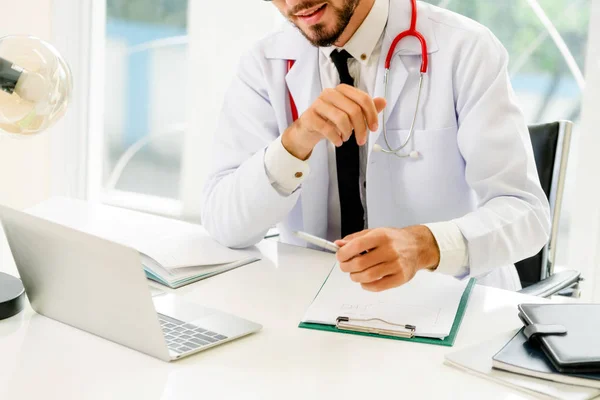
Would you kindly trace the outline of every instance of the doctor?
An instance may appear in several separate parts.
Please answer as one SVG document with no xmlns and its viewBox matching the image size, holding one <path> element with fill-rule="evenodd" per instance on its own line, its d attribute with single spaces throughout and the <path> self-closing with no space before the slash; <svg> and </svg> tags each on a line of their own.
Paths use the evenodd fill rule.
<svg viewBox="0 0 600 400">
<path fill-rule="evenodd" d="M 415 116 L 423 48 L 415 38 L 402 39 L 392 53 L 388 89 L 385 97 L 384 62 L 395 37 L 411 25 L 412 0 L 272 0 L 289 22 L 282 30 L 263 39 L 242 58 L 239 70 L 226 96 L 215 143 L 214 167 L 204 192 L 203 224 L 218 241 L 230 247 L 246 247 L 259 242 L 270 227 L 277 224 L 283 242 L 305 245 L 292 235 L 294 229 L 338 241 L 340 267 L 367 290 L 378 291 L 396 287 L 410 280 L 420 268 L 460 277 L 478 277 L 479 283 L 512 290 L 521 288 L 514 263 L 537 253 L 548 240 L 550 228 L 549 206 L 537 176 L 527 125 L 516 103 L 507 72 L 508 54 L 488 29 L 460 15 L 419 2 L 416 27 L 427 43 L 428 68 L 423 82 L 418 111 Z M 394 155 L 380 150 L 400 147 L 407 141 L 407 146 Z M 409 134 L 413 121 L 417 130 Z"/>
</svg>

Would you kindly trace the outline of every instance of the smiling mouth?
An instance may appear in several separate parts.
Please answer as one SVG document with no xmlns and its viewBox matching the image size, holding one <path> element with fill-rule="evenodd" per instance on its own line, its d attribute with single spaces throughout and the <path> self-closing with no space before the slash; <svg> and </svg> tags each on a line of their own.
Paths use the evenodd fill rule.
<svg viewBox="0 0 600 400">
<path fill-rule="evenodd" d="M 299 12 L 294 15 L 297 17 L 304 18 L 308 18 L 315 15 L 316 14 L 324 8 L 327 4 L 325 3 L 321 5 L 310 9 Z"/>
</svg>

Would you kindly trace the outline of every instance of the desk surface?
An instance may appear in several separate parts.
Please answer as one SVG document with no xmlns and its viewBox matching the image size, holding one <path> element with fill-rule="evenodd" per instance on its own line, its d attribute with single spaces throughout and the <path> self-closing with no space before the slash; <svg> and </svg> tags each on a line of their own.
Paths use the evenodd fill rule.
<svg viewBox="0 0 600 400">
<path fill-rule="evenodd" d="M 333 255 L 280 244 L 272 241 L 266 241 L 258 245 L 264 257 L 262 261 L 191 285 L 176 292 L 193 302 L 225 311 L 264 324 L 261 332 L 206 351 L 174 363 L 166 363 L 35 314 L 29 306 L 24 313 L 0 323 L 0 399 L 139 399 L 150 400 L 191 399 L 269 399 L 298 398 L 307 399 L 388 398 L 399 394 L 402 398 L 511 399 L 530 398 L 517 391 L 459 371 L 443 364 L 444 354 L 521 326 L 516 311 L 516 304 L 542 300 L 500 290 L 476 286 L 454 348 L 299 329 L 297 325 L 334 263 Z M 5 262 L 4 271 L 15 273 Z"/>
</svg>

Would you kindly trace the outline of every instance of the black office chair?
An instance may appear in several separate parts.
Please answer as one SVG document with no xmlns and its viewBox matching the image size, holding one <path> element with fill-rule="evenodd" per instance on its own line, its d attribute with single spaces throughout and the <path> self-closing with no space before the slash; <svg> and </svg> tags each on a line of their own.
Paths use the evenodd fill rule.
<svg viewBox="0 0 600 400">
<path fill-rule="evenodd" d="M 536 164 L 542 187 L 549 200 L 552 222 L 550 242 L 536 255 L 515 264 L 523 287 L 521 293 L 542 297 L 548 297 L 568 288 L 576 287 L 581 279 L 580 272 L 572 270 L 554 273 L 556 246 L 563 194 L 566 170 L 568 160 L 571 136 L 573 124 L 568 121 L 561 121 L 552 123 L 530 126 L 529 128 Z"/>
</svg>

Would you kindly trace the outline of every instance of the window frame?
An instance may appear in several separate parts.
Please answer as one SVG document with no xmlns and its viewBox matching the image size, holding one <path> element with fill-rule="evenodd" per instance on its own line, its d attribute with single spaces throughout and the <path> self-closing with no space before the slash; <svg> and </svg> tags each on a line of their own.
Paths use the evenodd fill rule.
<svg viewBox="0 0 600 400">
<path fill-rule="evenodd" d="M 68 111 L 56 127 L 57 134 L 53 134 L 51 140 L 52 195 L 78 198 L 165 216 L 175 218 L 181 218 L 183 214 L 182 201 L 120 190 L 103 191 L 104 134 L 103 127 L 105 93 L 104 92 L 104 50 L 106 43 L 106 2 L 90 0 L 57 0 L 52 5 L 53 21 L 52 42 L 68 62 L 73 74 L 74 88 L 72 99 Z"/>
<path fill-rule="evenodd" d="M 198 123 L 196 105 L 191 101 L 192 95 L 188 95 L 186 125 L 180 179 L 180 200 L 117 190 L 104 190 L 104 116 L 105 84 L 104 51 L 106 44 L 106 0 L 55 0 L 52 5 L 54 18 L 53 41 L 72 67 L 73 71 L 75 90 L 71 106 L 60 127 L 64 134 L 53 137 L 52 151 L 53 157 L 53 177 L 56 181 L 56 188 L 51 194 L 85 199 L 170 217 L 200 222 L 201 199 L 204 176 L 197 171 L 209 171 L 211 153 L 206 144 L 210 142 L 216 126 L 209 126 L 204 122 L 202 130 L 190 128 L 190 122 Z M 219 46 L 214 41 L 198 43 L 198 38 L 212 37 L 212 32 L 220 26 L 214 19 L 205 20 L 205 12 L 196 12 L 193 23 L 198 23 L 196 31 L 196 48 L 214 50 Z M 279 25 L 282 20 L 277 10 L 268 3 L 256 3 L 262 8 L 261 17 L 264 22 L 273 20 L 273 26 Z M 218 99 L 224 95 L 225 87 L 210 87 L 210 97 Z M 229 13 L 229 7 L 214 3 L 216 13 Z M 242 3 L 248 12 L 255 9 L 255 3 Z M 205 5 L 189 0 L 189 7 L 195 9 Z M 193 14 L 193 9 L 188 15 L 188 22 Z M 217 106 L 212 115 L 221 110 Z M 233 67 L 235 60 L 228 63 Z M 187 85 L 190 93 L 192 85 Z M 211 132 L 208 140 L 206 132 Z M 235 40 L 240 41 L 236 34 Z"/>
<path fill-rule="evenodd" d="M 51 173 L 51 194 L 84 199 L 89 197 L 87 191 L 89 179 L 88 160 L 90 156 L 90 138 L 89 131 L 92 124 L 90 110 L 92 103 L 90 73 L 92 57 L 91 53 L 93 33 L 92 15 L 95 5 L 93 0 L 61 0 L 52 2 L 52 29 L 51 42 L 63 56 L 69 65 L 73 76 L 73 88 L 72 97 L 67 111 L 62 119 L 52 129 L 50 141 Z"/>
</svg>

